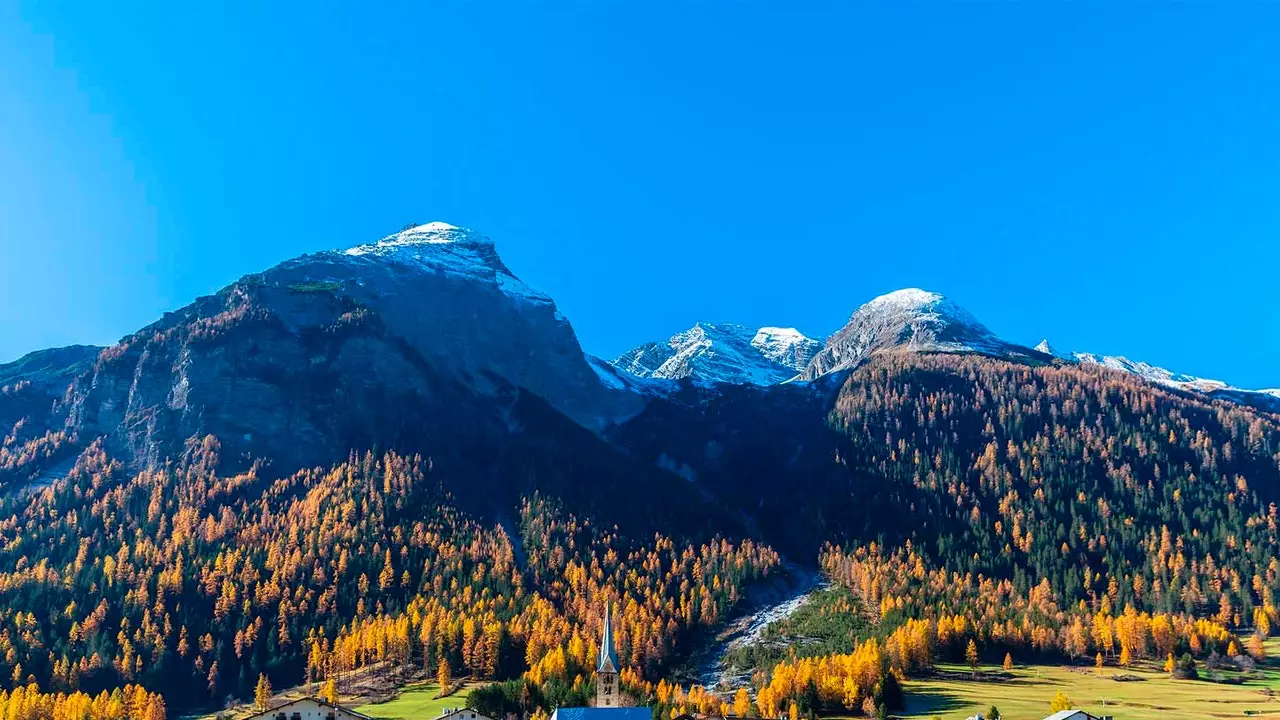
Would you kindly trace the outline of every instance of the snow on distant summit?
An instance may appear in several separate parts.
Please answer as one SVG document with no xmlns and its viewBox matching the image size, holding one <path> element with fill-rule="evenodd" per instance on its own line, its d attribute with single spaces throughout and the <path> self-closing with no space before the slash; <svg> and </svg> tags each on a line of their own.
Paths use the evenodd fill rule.
<svg viewBox="0 0 1280 720">
<path fill-rule="evenodd" d="M 1132 360 L 1123 356 L 1109 356 L 1083 352 L 1055 353 L 1045 339 L 1036 349 L 1068 362 L 1101 367 L 1139 377 L 1148 382 L 1159 385 L 1274 411 L 1280 411 L 1280 389 L 1250 390 L 1234 387 L 1225 382 L 1176 372 L 1144 362 Z"/>
<path fill-rule="evenodd" d="M 598 381 L 611 388 L 645 392 L 655 389 L 627 378 L 662 380 L 689 378 L 697 382 L 770 385 L 794 379 L 807 381 L 856 366 L 875 353 L 888 351 L 976 353 L 1018 361 L 1033 359 L 1038 352 L 1068 362 L 1098 366 L 1137 376 L 1156 384 L 1280 412 L 1280 389 L 1245 390 L 1217 380 L 1188 375 L 1124 357 L 1080 352 L 1060 353 L 1045 338 L 1033 350 L 998 338 L 969 312 L 942 295 L 917 288 L 906 288 L 877 297 L 855 310 L 847 324 L 822 344 L 790 328 L 765 327 L 753 330 L 742 325 L 699 323 L 661 343 L 651 341 L 628 351 L 608 364 L 624 374 L 617 376 L 599 362 L 589 364 Z M 550 298 L 524 284 L 500 261 L 492 240 L 479 233 L 439 221 L 411 227 L 373 243 L 311 257 L 312 261 L 322 258 L 338 263 L 368 261 L 405 265 L 445 277 L 481 281 L 521 306 L 534 306 L 552 313 L 555 325 L 568 326 Z"/>
<path fill-rule="evenodd" d="M 1152 382 L 1169 386 L 1207 391 L 1228 388 L 1227 384 L 1221 381 L 1202 378 L 1172 371 L 1140 361 L 1134 361 L 1122 356 L 1101 356 L 1090 353 L 1071 353 L 1071 358 L 1083 365 L 1097 365 L 1139 376 Z"/>
<path fill-rule="evenodd" d="M 443 244 L 459 242 L 475 239 L 488 244 L 492 244 L 487 237 L 480 236 L 448 223 L 436 221 L 422 225 L 409 227 L 399 233 L 388 236 L 374 243 L 365 244 L 346 250 L 347 254 L 358 255 L 389 248 L 425 244 Z"/>
<path fill-rule="evenodd" d="M 615 359 L 612 364 L 619 369 L 641 378 L 672 379 L 690 378 L 697 382 L 766 385 L 777 384 L 793 377 L 807 362 L 820 345 L 793 328 L 764 327 L 754 331 L 742 325 L 697 323 L 690 329 L 672 336 L 665 344 L 649 342 L 632 349 Z"/>
<path fill-rule="evenodd" d="M 517 299 L 544 305 L 553 305 L 551 298 L 525 284 L 514 275 L 498 256 L 494 242 L 488 236 L 439 221 L 411 227 L 372 243 L 352 247 L 337 254 L 353 258 L 366 258 L 410 265 L 442 274 L 495 284 L 507 295 Z"/>
<path fill-rule="evenodd" d="M 750 344 L 769 360 L 798 372 L 806 366 L 812 357 L 821 347 L 821 343 L 805 336 L 794 328 L 762 327 L 756 333 Z"/>
<path fill-rule="evenodd" d="M 1033 349 L 1041 353 L 1055 357 L 1062 357 L 1049 342 L 1047 339 L 1042 339 Z"/>
<path fill-rule="evenodd" d="M 1064 362 L 1098 366 L 1134 375 L 1159 385 L 1280 412 L 1280 389 L 1244 390 L 1220 381 L 1175 372 L 1119 356 L 1059 352 L 1044 338 L 1033 349 L 1000 339 L 965 309 L 940 294 L 909 287 L 877 297 L 857 308 L 846 325 L 821 344 L 791 328 L 764 327 L 754 331 L 741 325 L 700 323 L 663 343 L 649 342 L 632 349 L 609 363 L 627 381 L 606 377 L 606 381 L 635 391 L 653 392 L 658 385 L 639 385 L 625 378 L 664 380 L 688 378 L 706 384 L 720 383 L 770 385 L 790 381 L 808 381 L 857 367 L 873 355 L 884 352 L 964 353 L 985 355 L 1015 362 L 1044 363 L 1048 356 Z"/>
<path fill-rule="evenodd" d="M 1198 377 L 1172 371 L 1140 361 L 1133 361 L 1122 356 L 1101 356 L 1088 353 L 1073 353 L 1070 358 L 1083 365 L 1096 365 L 1138 376 L 1149 382 L 1185 391 L 1190 391 L 1233 402 L 1246 404 L 1272 411 L 1280 411 L 1280 390 L 1273 389 L 1253 390 L 1234 387 L 1223 381 Z"/>
<path fill-rule="evenodd" d="M 876 352 L 895 350 L 922 352 L 969 352 L 1005 357 L 1027 357 L 1028 349 L 1000 340 L 967 311 L 940 294 L 909 287 L 877 297 L 858 308 L 844 327 L 829 338 L 821 351 L 815 355 L 800 377 L 804 380 L 812 380 L 830 373 L 854 367 Z"/>
</svg>

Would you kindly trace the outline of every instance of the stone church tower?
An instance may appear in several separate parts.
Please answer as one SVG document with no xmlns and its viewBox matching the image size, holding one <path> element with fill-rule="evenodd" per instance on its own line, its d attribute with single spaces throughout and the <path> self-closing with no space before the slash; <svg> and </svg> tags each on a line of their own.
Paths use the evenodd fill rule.
<svg viewBox="0 0 1280 720">
<path fill-rule="evenodd" d="M 596 671 L 596 707 L 603 708 L 613 708 L 621 706 L 621 701 L 619 681 L 619 664 L 614 645 L 611 617 L 611 605 L 606 603 L 601 643 Z"/>
</svg>

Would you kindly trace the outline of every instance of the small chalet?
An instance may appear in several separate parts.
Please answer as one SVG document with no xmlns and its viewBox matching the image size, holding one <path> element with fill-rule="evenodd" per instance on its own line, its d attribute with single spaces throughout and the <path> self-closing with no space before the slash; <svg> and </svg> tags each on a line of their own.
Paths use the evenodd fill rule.
<svg viewBox="0 0 1280 720">
<path fill-rule="evenodd" d="M 1099 717 L 1082 710 L 1070 709 L 1057 712 L 1043 719 L 1045 720 L 1110 720 L 1109 717 Z"/>
<path fill-rule="evenodd" d="M 493 720 L 493 719 L 472 709 L 463 707 L 463 708 L 446 709 L 436 720 Z"/>
<path fill-rule="evenodd" d="M 351 709 L 327 702 L 319 698 L 307 697 L 281 703 L 255 715 L 250 716 L 247 720 L 373 720 L 368 716 Z"/>
</svg>

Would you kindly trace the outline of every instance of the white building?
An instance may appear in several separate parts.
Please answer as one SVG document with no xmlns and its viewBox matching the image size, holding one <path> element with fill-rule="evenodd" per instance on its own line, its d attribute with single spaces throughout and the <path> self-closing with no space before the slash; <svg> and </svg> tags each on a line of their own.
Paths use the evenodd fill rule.
<svg viewBox="0 0 1280 720">
<path fill-rule="evenodd" d="M 493 719 L 470 708 L 457 708 L 447 710 L 435 720 L 493 720 Z"/>
<path fill-rule="evenodd" d="M 246 720 L 373 720 L 370 717 L 351 709 L 329 703 L 319 698 L 308 697 L 284 702 L 252 716 Z"/>
<path fill-rule="evenodd" d="M 1104 720 L 1083 710 L 1069 709 L 1056 712 L 1043 720 Z"/>
</svg>

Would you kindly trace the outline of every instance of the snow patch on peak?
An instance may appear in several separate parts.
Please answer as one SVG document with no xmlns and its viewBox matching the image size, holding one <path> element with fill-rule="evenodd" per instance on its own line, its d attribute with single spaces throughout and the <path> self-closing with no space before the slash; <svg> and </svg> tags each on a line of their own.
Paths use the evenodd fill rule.
<svg viewBox="0 0 1280 720">
<path fill-rule="evenodd" d="M 507 268 L 498 255 L 493 241 L 483 234 L 447 223 L 438 221 L 410 227 L 372 243 L 361 245 L 336 253 L 340 257 L 365 260 L 378 260 L 453 277 L 464 278 L 498 286 L 507 296 L 542 305 L 554 305 L 549 297 L 522 282 Z"/>
<path fill-rule="evenodd" d="M 907 308 L 920 308 L 945 299 L 942 295 L 917 288 L 904 288 L 873 298 L 864 306 L 889 305 Z"/>
<path fill-rule="evenodd" d="M 790 328 L 767 327 L 754 330 L 739 324 L 718 324 L 699 322 L 687 330 L 674 335 L 665 343 L 650 342 L 637 347 L 616 358 L 612 364 L 619 369 L 642 378 L 673 379 L 689 378 L 696 382 L 767 385 L 780 383 L 793 377 L 819 347 L 819 343 Z"/>
<path fill-rule="evenodd" d="M 773 340 L 787 342 L 800 342 L 810 340 L 795 328 L 790 328 L 772 327 L 766 326 L 758 329 L 755 337 L 756 339 L 767 338 Z"/>
<path fill-rule="evenodd" d="M 444 231 L 459 230 L 459 227 L 442 221 L 434 221 L 412 228 L 412 231 L 421 232 L 437 232 Z"/>
<path fill-rule="evenodd" d="M 1280 389 L 1249 390 L 1232 386 L 1220 380 L 1209 379 L 1171 371 L 1145 362 L 1134 361 L 1122 356 L 1105 356 L 1076 352 L 1065 358 L 1083 365 L 1094 365 L 1137 376 L 1148 382 L 1179 390 L 1198 393 L 1209 397 L 1247 405 L 1274 412 L 1280 411 Z"/>
<path fill-rule="evenodd" d="M 1033 349 L 1038 352 L 1049 355 L 1060 360 L 1073 361 L 1076 359 L 1072 354 L 1059 352 L 1047 339 L 1042 339 Z"/>
<path fill-rule="evenodd" d="M 357 246 L 344 251 L 349 255 L 364 255 L 409 246 L 436 245 L 466 243 L 493 246 L 492 241 L 487 237 L 473 231 L 440 221 L 435 221 L 426 224 L 408 227 L 397 233 L 385 237 L 375 242 Z"/>
<path fill-rule="evenodd" d="M 1090 353 L 1073 353 L 1072 358 L 1083 365 L 1097 365 L 1139 376 L 1149 381 L 1172 387 L 1197 390 L 1203 392 L 1230 388 L 1225 382 L 1175 372 L 1140 361 L 1134 361 L 1122 356 L 1101 356 Z"/>
<path fill-rule="evenodd" d="M 1003 357 L 1025 357 L 1029 350 L 1000 340 L 967 311 L 940 294 L 914 288 L 908 288 L 877 297 L 858 308 L 845 326 L 830 337 L 822 350 L 816 354 L 800 376 L 802 380 L 813 380 L 825 374 L 855 367 L 872 354 L 888 351 L 977 353 Z"/>
<path fill-rule="evenodd" d="M 821 346 L 820 342 L 807 337 L 794 328 L 761 327 L 751 341 L 751 346 L 757 349 L 763 356 L 776 363 L 790 368 L 796 372 L 801 371 Z"/>
<path fill-rule="evenodd" d="M 857 310 L 869 314 L 887 314 L 892 313 L 917 314 L 925 318 L 933 318 L 955 322 L 980 331 L 984 335 L 991 334 L 973 315 L 941 294 L 916 288 L 905 288 L 872 299 Z"/>
</svg>

